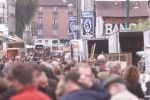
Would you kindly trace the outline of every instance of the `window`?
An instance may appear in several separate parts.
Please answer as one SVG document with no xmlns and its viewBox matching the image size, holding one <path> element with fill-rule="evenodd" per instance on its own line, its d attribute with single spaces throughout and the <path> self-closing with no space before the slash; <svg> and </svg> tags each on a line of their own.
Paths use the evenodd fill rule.
<svg viewBox="0 0 150 100">
<path fill-rule="evenodd" d="M 42 12 L 43 7 L 39 7 L 39 12 Z"/>
<path fill-rule="evenodd" d="M 54 26 L 58 25 L 58 19 L 59 18 L 55 17 L 53 19 L 53 24 Z"/>
<path fill-rule="evenodd" d="M 43 35 L 42 30 L 43 29 L 38 29 L 37 35 L 40 36 L 42 36 Z"/>
<path fill-rule="evenodd" d="M 43 18 L 39 17 L 37 19 L 37 27 L 42 27 L 42 19 Z"/>
<path fill-rule="evenodd" d="M 38 43 L 42 43 L 42 40 L 38 40 Z"/>
<path fill-rule="evenodd" d="M 42 18 L 40 16 L 37 20 L 39 24 L 42 24 Z"/>
<path fill-rule="evenodd" d="M 52 43 L 54 44 L 58 43 L 58 40 L 53 40 Z"/>
<path fill-rule="evenodd" d="M 42 15 L 42 11 L 43 7 L 39 7 L 37 13 L 38 15 Z"/>
<path fill-rule="evenodd" d="M 53 29 L 53 36 L 58 36 L 58 29 Z"/>
<path fill-rule="evenodd" d="M 45 43 L 48 43 L 48 40 L 45 40 Z"/>
<path fill-rule="evenodd" d="M 58 8 L 57 7 L 53 7 L 53 12 L 58 12 Z"/>
</svg>

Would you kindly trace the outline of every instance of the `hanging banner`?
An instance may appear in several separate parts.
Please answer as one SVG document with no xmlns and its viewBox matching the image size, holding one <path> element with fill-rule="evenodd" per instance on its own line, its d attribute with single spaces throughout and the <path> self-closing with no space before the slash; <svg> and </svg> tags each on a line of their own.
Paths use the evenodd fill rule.
<svg viewBox="0 0 150 100">
<path fill-rule="evenodd" d="M 94 32 L 94 12 L 92 11 L 85 11 L 82 13 L 82 17 L 83 21 L 82 19 L 83 23 L 82 21 L 83 27 L 83 37 L 85 35 L 86 36 L 90 35 L 94 36 L 95 35 Z"/>
<path fill-rule="evenodd" d="M 75 16 L 70 16 L 69 19 L 69 34 L 73 34 L 77 32 L 74 28 L 77 24 L 77 17 Z"/>
</svg>

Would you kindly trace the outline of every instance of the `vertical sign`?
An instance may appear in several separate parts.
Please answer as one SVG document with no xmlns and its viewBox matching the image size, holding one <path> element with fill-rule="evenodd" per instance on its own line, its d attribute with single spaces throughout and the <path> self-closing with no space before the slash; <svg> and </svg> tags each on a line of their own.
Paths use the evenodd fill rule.
<svg viewBox="0 0 150 100">
<path fill-rule="evenodd" d="M 92 11 L 85 11 L 82 13 L 82 17 L 83 21 L 82 19 L 83 23 L 82 21 L 83 27 L 83 36 L 94 36 L 95 35 L 94 32 L 94 12 Z"/>
<path fill-rule="evenodd" d="M 79 60 L 79 55 L 80 57 L 79 48 L 79 44 L 80 46 L 79 41 L 71 41 L 71 56 L 77 63 Z"/>
<path fill-rule="evenodd" d="M 74 30 L 74 26 L 77 25 L 77 17 L 75 16 L 70 16 L 69 19 L 69 34 L 73 34 L 77 32 Z"/>
</svg>

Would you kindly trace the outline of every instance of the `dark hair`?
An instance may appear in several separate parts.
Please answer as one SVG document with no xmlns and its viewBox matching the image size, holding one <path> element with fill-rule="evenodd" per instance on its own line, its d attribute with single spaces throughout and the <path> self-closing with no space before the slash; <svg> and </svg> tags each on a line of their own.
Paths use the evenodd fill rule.
<svg viewBox="0 0 150 100">
<path fill-rule="evenodd" d="M 69 60 L 68 59 L 66 66 L 66 67 L 71 68 L 71 67 L 75 67 L 76 63 L 75 60 L 71 60 L 73 59 Z"/>
<path fill-rule="evenodd" d="M 33 66 L 31 64 L 27 64 L 23 63 L 24 64 L 18 64 L 14 67 L 12 71 L 12 75 L 13 79 L 16 79 L 17 80 L 24 85 L 26 85 L 32 83 L 33 76 L 32 78 L 33 72 Z"/>
<path fill-rule="evenodd" d="M 33 65 L 33 69 L 39 72 L 43 72 L 42 71 L 41 65 L 37 64 L 31 64 Z"/>
<path fill-rule="evenodd" d="M 39 64 L 39 66 L 43 72 L 45 72 L 47 77 L 50 79 L 53 79 L 58 81 L 58 80 L 50 68 L 46 67 L 46 66 L 41 64 L 40 66 Z"/>
<path fill-rule="evenodd" d="M 140 74 L 138 69 L 134 66 L 130 67 L 126 70 L 126 71 L 124 75 L 124 79 L 130 84 L 131 83 L 138 82 L 139 80 L 139 78 Z"/>
<path fill-rule="evenodd" d="M 77 83 L 78 83 L 79 77 L 80 79 L 80 74 L 79 74 L 76 72 L 70 72 L 68 73 L 67 73 L 64 79 L 66 80 L 64 81 L 71 81 Z"/>
</svg>

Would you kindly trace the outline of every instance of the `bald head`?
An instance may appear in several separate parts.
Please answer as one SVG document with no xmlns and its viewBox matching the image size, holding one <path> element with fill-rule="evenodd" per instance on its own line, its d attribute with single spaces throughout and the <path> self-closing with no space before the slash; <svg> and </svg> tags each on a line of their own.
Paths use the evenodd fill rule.
<svg viewBox="0 0 150 100">
<path fill-rule="evenodd" d="M 105 56 L 103 55 L 99 55 L 97 58 L 97 60 L 106 60 Z"/>
</svg>

